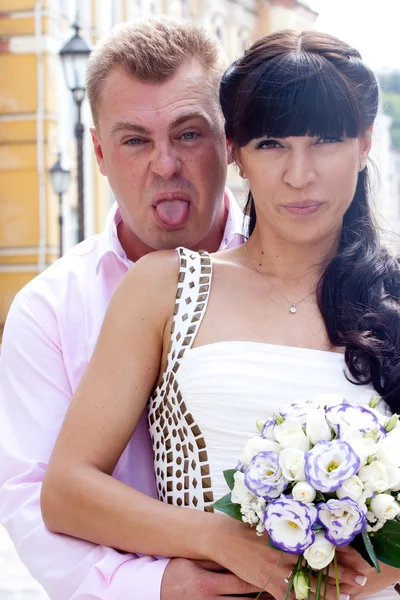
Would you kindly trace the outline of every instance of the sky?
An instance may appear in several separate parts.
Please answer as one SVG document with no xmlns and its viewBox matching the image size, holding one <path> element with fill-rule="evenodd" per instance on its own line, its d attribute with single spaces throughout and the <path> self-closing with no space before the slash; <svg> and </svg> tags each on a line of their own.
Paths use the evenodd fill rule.
<svg viewBox="0 0 400 600">
<path fill-rule="evenodd" d="M 316 29 L 330 33 L 355 46 L 361 53 L 365 62 L 374 70 L 378 70 L 386 68 L 396 68 L 400 70 L 400 0 L 309 0 L 309 4 L 320 13 L 316 25 Z"/>
</svg>

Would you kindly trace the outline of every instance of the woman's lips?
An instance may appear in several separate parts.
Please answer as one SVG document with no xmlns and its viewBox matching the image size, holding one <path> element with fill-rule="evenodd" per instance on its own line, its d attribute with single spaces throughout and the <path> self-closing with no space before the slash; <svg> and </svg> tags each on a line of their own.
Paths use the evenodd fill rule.
<svg viewBox="0 0 400 600">
<path fill-rule="evenodd" d="M 173 198 L 158 201 L 153 207 L 157 223 L 164 229 L 179 229 L 186 223 L 189 217 L 189 208 L 190 202 L 183 199 Z"/>
<path fill-rule="evenodd" d="M 291 203 L 283 206 L 285 209 L 292 214 L 300 216 L 306 216 L 311 215 L 315 213 L 319 210 L 322 205 L 322 202 L 306 202 L 302 203 Z"/>
</svg>

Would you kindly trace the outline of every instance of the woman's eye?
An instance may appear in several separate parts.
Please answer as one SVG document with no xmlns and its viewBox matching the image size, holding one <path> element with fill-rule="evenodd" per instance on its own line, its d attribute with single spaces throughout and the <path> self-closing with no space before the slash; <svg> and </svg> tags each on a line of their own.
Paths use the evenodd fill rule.
<svg viewBox="0 0 400 600">
<path fill-rule="evenodd" d="M 283 147 L 275 140 L 269 140 L 271 139 L 267 140 L 264 140 L 258 143 L 256 147 L 258 149 L 271 149 Z"/>
<path fill-rule="evenodd" d="M 189 132 L 184 133 L 181 137 L 181 139 L 186 140 L 191 140 L 196 139 L 197 136 L 198 138 L 198 134 L 194 132 L 189 131 Z"/>
<path fill-rule="evenodd" d="M 344 141 L 344 138 L 337 137 L 333 136 L 327 136 L 323 137 L 320 137 L 318 141 L 318 143 L 325 144 L 340 142 Z"/>
</svg>

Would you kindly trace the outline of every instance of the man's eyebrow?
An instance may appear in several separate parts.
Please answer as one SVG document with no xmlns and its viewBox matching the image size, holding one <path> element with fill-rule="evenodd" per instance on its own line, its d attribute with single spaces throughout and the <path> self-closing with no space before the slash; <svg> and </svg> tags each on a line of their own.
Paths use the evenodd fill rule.
<svg viewBox="0 0 400 600">
<path fill-rule="evenodd" d="M 136 133 L 140 135 L 151 135 L 151 131 L 144 127 L 144 126 L 127 121 L 117 121 L 112 127 L 110 132 L 112 136 L 113 135 L 121 131 L 128 131 Z M 199 118 L 206 122 L 210 125 L 210 120 L 206 114 L 202 112 L 197 111 L 184 114 L 171 123 L 170 130 L 181 125 L 190 120 L 194 119 Z"/>
<path fill-rule="evenodd" d="M 197 112 L 193 112 L 185 114 L 176 119 L 171 125 L 170 128 L 173 128 L 179 126 L 183 124 L 187 121 L 197 118 L 199 118 L 205 121 L 209 124 L 210 124 L 210 120 L 207 115 L 203 112 L 195 111 Z"/>
<path fill-rule="evenodd" d="M 111 136 L 118 132 L 124 130 L 128 130 L 136 133 L 142 135 L 150 135 L 151 133 L 150 131 L 141 125 L 129 122 L 130 121 L 119 121 L 114 124 L 111 129 Z"/>
</svg>

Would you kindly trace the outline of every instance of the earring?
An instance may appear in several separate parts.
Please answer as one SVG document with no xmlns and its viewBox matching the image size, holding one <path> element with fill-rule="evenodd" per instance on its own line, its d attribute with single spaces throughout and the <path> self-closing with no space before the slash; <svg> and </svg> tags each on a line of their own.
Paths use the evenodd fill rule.
<svg viewBox="0 0 400 600">
<path fill-rule="evenodd" d="M 361 161 L 359 170 L 362 171 L 365 169 L 366 165 L 367 164 L 362 162 Z"/>
</svg>

